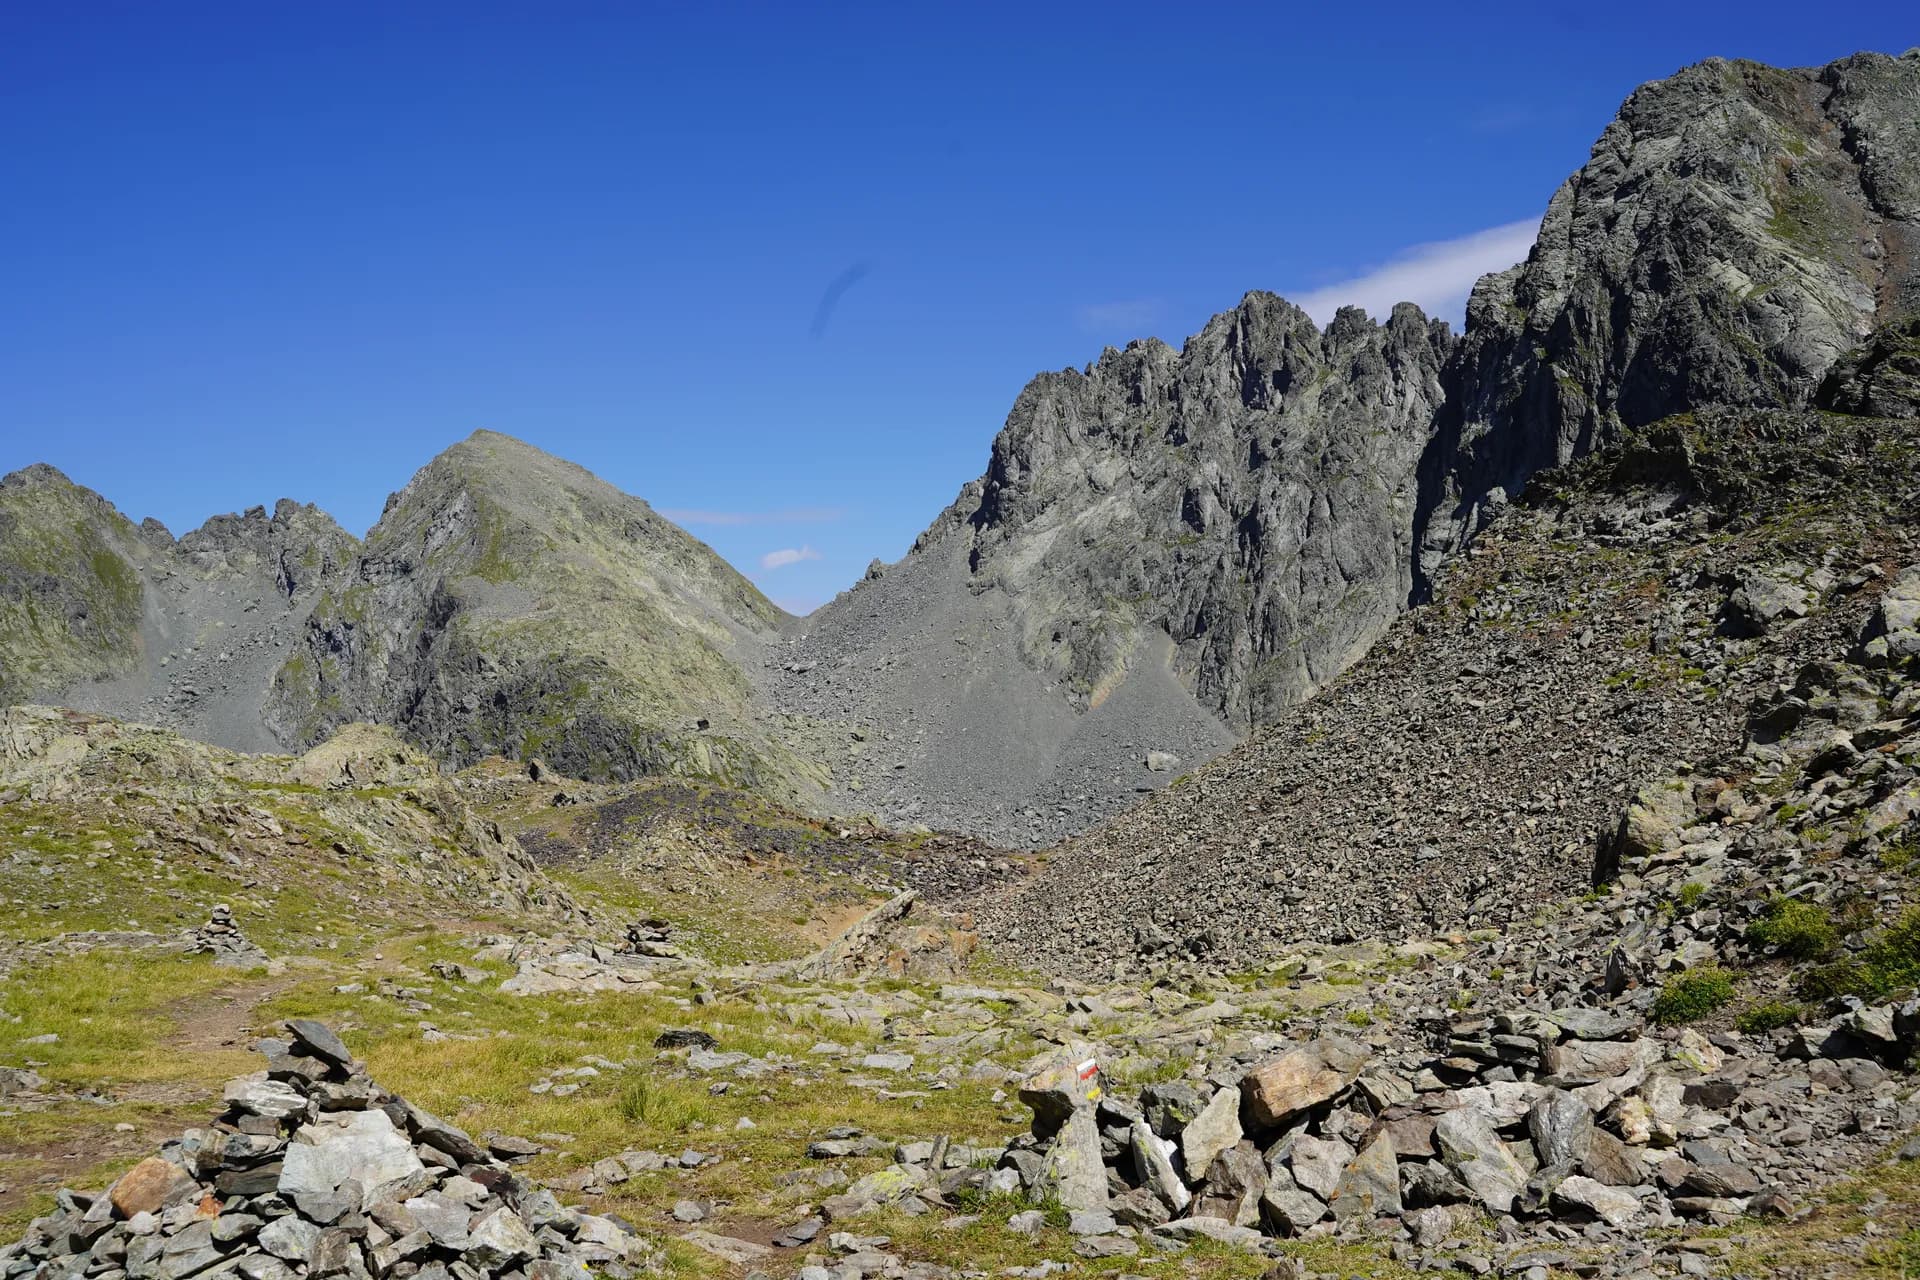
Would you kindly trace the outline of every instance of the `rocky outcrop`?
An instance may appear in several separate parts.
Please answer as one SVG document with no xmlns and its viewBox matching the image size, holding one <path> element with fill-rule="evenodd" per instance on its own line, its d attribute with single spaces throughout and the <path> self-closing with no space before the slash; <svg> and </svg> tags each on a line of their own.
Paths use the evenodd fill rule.
<svg viewBox="0 0 1920 1280">
<path fill-rule="evenodd" d="M 1862 345 L 1837 363 L 1823 382 L 1817 400 L 1821 407 L 1844 413 L 1881 417 L 1920 418 L 1920 314 L 1881 327 Z"/>
<path fill-rule="evenodd" d="M 326 898 L 338 887 L 359 911 L 405 910 L 423 901 L 535 914 L 572 921 L 581 914 L 566 891 L 542 874 L 516 840 L 469 805 L 454 782 L 428 757 L 387 729 L 356 725 L 302 758 L 231 753 L 163 730 L 55 707 L 0 707 L 0 802 L 36 822 L 107 812 L 139 834 L 132 849 L 156 861 L 151 872 L 102 852 L 57 873 L 78 903 L 98 903 L 110 892 L 149 902 L 178 895 L 175 866 L 197 868 L 209 888 L 223 884 L 229 892 L 259 883 L 310 880 Z M 267 960 L 240 933 L 241 921 L 215 899 L 208 923 L 181 936 L 187 946 L 246 965 Z M 258 918 L 256 903 L 245 924 L 249 934 Z M 275 945 L 282 939 L 264 933 L 260 940 Z"/>
<path fill-rule="evenodd" d="M 1800 412 L 1721 412 L 1662 422 L 1571 466 L 1539 476 L 1526 500 L 1505 510 L 1442 580 L 1437 598 L 1396 623 L 1368 656 L 1321 693 L 1245 743 L 1129 812 L 1053 850 L 1025 884 L 968 901 L 985 940 L 1091 979 L 1189 964 L 1238 972 L 1299 941 L 1414 936 L 1463 928 L 1509 928 L 1588 883 L 1597 837 L 1615 833 L 1618 803 L 1681 762 L 1711 758 L 1740 740 L 1746 707 L 1808 662 L 1861 647 L 1878 661 L 1894 661 L 1911 632 L 1902 587 L 1872 603 L 1885 570 L 1920 558 L 1920 436 L 1912 419 L 1866 419 Z M 1630 826 L 1642 846 L 1672 821 L 1654 796 Z"/>
<path fill-rule="evenodd" d="M 1350 308 L 1323 332 L 1304 312 L 1272 294 L 1253 293 L 1177 350 L 1158 342 L 1135 342 L 1086 368 L 1039 376 L 1022 392 L 995 443 L 988 470 L 924 533 L 906 562 L 870 578 L 814 616 L 769 672 L 776 706 L 915 739 L 902 757 L 854 749 L 835 774 L 898 818 L 982 830 L 1008 841 L 1056 833 L 1062 805 L 1075 821 L 1165 777 L 1162 753 L 1197 761 L 1312 691 L 1360 654 L 1409 596 L 1415 471 L 1440 394 L 1440 371 L 1451 343 L 1446 328 L 1404 305 L 1382 326 Z"/>
<path fill-rule="evenodd" d="M 1041 375 L 1024 390 L 995 444 L 987 473 L 929 532 L 934 539 L 953 531 L 968 540 L 969 590 L 1006 593 L 1024 653 L 1084 706 L 1122 678 L 1142 630 L 1161 628 L 1176 642 L 1175 668 L 1203 704 L 1242 728 L 1303 697 L 1348 663 L 1401 608 L 1408 592 L 1413 472 L 1440 396 L 1440 368 L 1452 344 L 1444 326 L 1403 304 L 1383 326 L 1348 308 L 1323 332 L 1304 312 L 1274 295 L 1255 293 L 1213 320 L 1178 352 L 1158 342 L 1134 343 L 1083 371 Z"/>
<path fill-rule="evenodd" d="M 1920 50 L 1895 58 L 1866 52 L 1816 69 L 1785 70 L 1713 58 L 1635 91 L 1595 145 L 1590 161 L 1553 196 L 1528 261 L 1481 280 L 1471 297 L 1465 340 L 1448 371 L 1446 403 L 1422 471 L 1422 571 L 1430 575 L 1499 502 L 1521 490 L 1530 475 L 1618 439 L 1622 430 L 1703 406 L 1796 407 L 1809 403 L 1830 368 L 1878 323 L 1920 311 L 1920 120 L 1911 106 L 1920 89 Z"/>
</svg>

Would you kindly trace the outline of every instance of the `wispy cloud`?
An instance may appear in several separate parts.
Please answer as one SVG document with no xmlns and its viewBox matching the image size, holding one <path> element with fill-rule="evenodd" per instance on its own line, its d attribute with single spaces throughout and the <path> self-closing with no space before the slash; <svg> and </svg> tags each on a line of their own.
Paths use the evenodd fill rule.
<svg viewBox="0 0 1920 1280">
<path fill-rule="evenodd" d="M 1511 266 L 1527 257 L 1539 229 L 1538 218 L 1500 225 L 1453 239 L 1422 244 L 1405 249 L 1385 263 L 1354 278 L 1298 295 L 1292 299 L 1319 323 L 1327 324 L 1341 305 L 1359 306 L 1377 319 L 1384 319 L 1398 301 L 1412 301 L 1429 314 L 1461 323 L 1468 295 L 1479 276 Z"/>
<path fill-rule="evenodd" d="M 1082 305 L 1076 308 L 1075 317 L 1077 323 L 1083 330 L 1097 334 L 1111 334 L 1123 332 L 1130 336 L 1143 336 L 1139 332 L 1153 323 L 1161 314 L 1161 303 L 1151 299 L 1135 299 Z"/>
<path fill-rule="evenodd" d="M 811 507 L 760 511 L 722 511 L 698 509 L 660 509 L 658 514 L 678 524 L 734 527 L 764 525 L 832 523 L 844 518 L 846 509 L 835 507 Z"/>
<path fill-rule="evenodd" d="M 783 548 L 762 555 L 760 563 L 763 570 L 777 569 L 803 561 L 815 561 L 821 559 L 820 553 L 809 546 L 803 545 L 797 548 Z"/>
</svg>

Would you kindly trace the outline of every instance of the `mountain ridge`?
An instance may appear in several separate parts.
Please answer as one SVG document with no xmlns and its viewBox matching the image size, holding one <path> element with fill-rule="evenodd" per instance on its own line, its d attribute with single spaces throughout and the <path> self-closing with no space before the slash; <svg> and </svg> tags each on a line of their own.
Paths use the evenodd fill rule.
<svg viewBox="0 0 1920 1280">
<path fill-rule="evenodd" d="M 1010 844 L 1044 843 L 1087 826 L 1305 700 L 1357 660 L 1537 470 L 1588 453 L 1659 417 L 1712 406 L 1803 409 L 1851 352 L 1920 303 L 1920 125 L 1901 107 L 1920 91 L 1920 51 L 1788 71 L 1713 58 L 1636 89 L 1549 205 L 1528 260 L 1478 282 L 1462 335 L 1404 304 L 1378 324 L 1350 308 L 1323 328 L 1279 296 L 1255 290 L 1175 349 L 1152 339 L 1028 382 L 994 441 L 988 463 L 906 554 L 803 620 L 788 618 L 693 537 L 585 471 L 486 431 L 441 453 L 394 496 L 364 544 L 296 508 L 191 534 L 159 553 L 155 533 L 100 514 L 58 560 L 85 598 L 70 599 L 25 568 L 9 580 L 14 635 L 33 611 L 31 655 L 72 700 L 240 736 L 239 746 L 306 745 L 356 718 L 391 723 L 450 762 L 540 754 L 586 778 L 673 772 L 714 776 L 829 812 L 868 808 L 890 822 L 947 826 Z M 192 680 L 154 674 L 168 614 L 134 623 L 132 602 L 92 575 L 91 556 L 111 542 L 109 577 L 146 556 L 173 592 L 200 581 L 212 630 L 247 637 L 246 664 L 229 680 L 195 636 Z M 289 602 L 263 630 L 234 593 L 242 580 Z M 1892 355 L 1844 374 L 1865 388 L 1904 367 Z M 199 625 L 189 591 L 176 621 Z"/>
</svg>

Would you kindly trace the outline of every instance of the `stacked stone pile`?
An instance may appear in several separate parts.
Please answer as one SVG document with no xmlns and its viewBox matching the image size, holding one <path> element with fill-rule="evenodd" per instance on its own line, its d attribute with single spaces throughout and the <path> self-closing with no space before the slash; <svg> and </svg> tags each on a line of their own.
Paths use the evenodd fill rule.
<svg viewBox="0 0 1920 1280">
<path fill-rule="evenodd" d="M 211 954 L 215 964 L 223 967 L 250 968 L 267 965 L 269 959 L 265 951 L 245 937 L 234 920 L 230 906 L 221 903 L 213 908 L 207 921 L 194 931 L 189 949 L 191 954 Z"/>
<path fill-rule="evenodd" d="M 614 1220 L 569 1209 L 510 1170 L 507 1158 L 524 1158 L 524 1143 L 491 1148 L 372 1082 L 331 1029 L 313 1021 L 287 1023 L 287 1038 L 260 1041 L 268 1069 L 228 1083 L 222 1117 L 210 1128 L 189 1130 L 96 1195 L 61 1190 L 56 1212 L 31 1224 L 22 1240 L 0 1249 L 0 1276 L 8 1280 L 373 1280 L 587 1280 L 592 1273 L 618 1280 L 658 1269 L 652 1248 Z"/>
</svg>

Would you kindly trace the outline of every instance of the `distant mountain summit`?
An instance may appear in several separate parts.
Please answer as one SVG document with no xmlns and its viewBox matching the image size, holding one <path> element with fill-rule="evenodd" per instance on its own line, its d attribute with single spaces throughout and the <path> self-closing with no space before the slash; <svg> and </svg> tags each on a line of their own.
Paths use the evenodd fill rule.
<svg viewBox="0 0 1920 1280">
<path fill-rule="evenodd" d="M 907 554 L 805 620 L 790 620 L 702 544 L 634 498 L 517 440 L 482 431 L 436 458 L 393 498 L 363 547 L 316 510 L 291 504 L 218 519 L 177 541 L 41 467 L 0 483 L 0 691 L 153 720 L 236 747 L 307 746 L 346 721 L 376 719 L 456 764 L 499 751 L 596 779 L 666 772 L 714 776 L 817 807 L 1037 844 L 1081 829 L 1286 714 L 1357 661 L 1536 472 L 1599 449 L 1656 420 L 1718 408 L 1902 413 L 1920 376 L 1912 327 L 1920 307 L 1920 50 L 1897 58 L 1865 53 L 1808 71 L 1713 59 L 1637 90 L 1550 204 L 1528 260 L 1478 283 L 1462 336 L 1404 304 L 1379 324 L 1350 309 L 1324 329 L 1274 294 L 1251 293 L 1178 349 L 1147 341 L 1032 381 L 1015 402 L 986 466 Z"/>
<path fill-rule="evenodd" d="M 155 519 L 136 525 L 100 496 L 42 464 L 0 478 L 0 698 L 16 702 L 46 695 L 82 708 L 165 724 L 197 737 L 247 751 L 278 746 L 259 713 L 275 671 L 289 653 L 322 588 L 354 554 L 358 543 L 320 510 L 282 499 L 270 516 L 264 508 L 214 518 L 177 540 Z"/>
<path fill-rule="evenodd" d="M 1271 294 L 1252 293 L 1176 351 L 1160 342 L 1136 342 L 1082 370 L 1040 375 L 1025 388 L 994 444 L 989 468 L 927 529 L 903 564 L 871 578 L 812 616 L 774 687 L 777 706 L 820 719 L 846 718 L 890 736 L 846 763 L 845 777 L 864 786 L 894 817 L 950 826 L 975 813 L 989 835 L 1012 842 L 1047 838 L 1174 775 L 1174 761 L 1200 761 L 1354 661 L 1408 600 L 1417 467 L 1441 393 L 1441 370 L 1452 343 L 1445 326 L 1403 304 L 1383 326 L 1345 309 L 1323 333 L 1302 310 Z"/>
<path fill-rule="evenodd" d="M 762 731 L 752 711 L 741 658 L 771 637 L 785 616 L 715 553 L 648 507 L 583 470 L 502 434 L 483 431 L 441 453 L 392 497 L 357 557 L 325 590 L 265 703 L 265 721 L 284 740 L 305 745 L 356 719 L 391 724 L 448 761 L 465 764 L 485 755 L 541 756 L 565 773 L 590 779 L 688 771 L 781 790 L 797 785 L 795 762 Z"/>
</svg>

